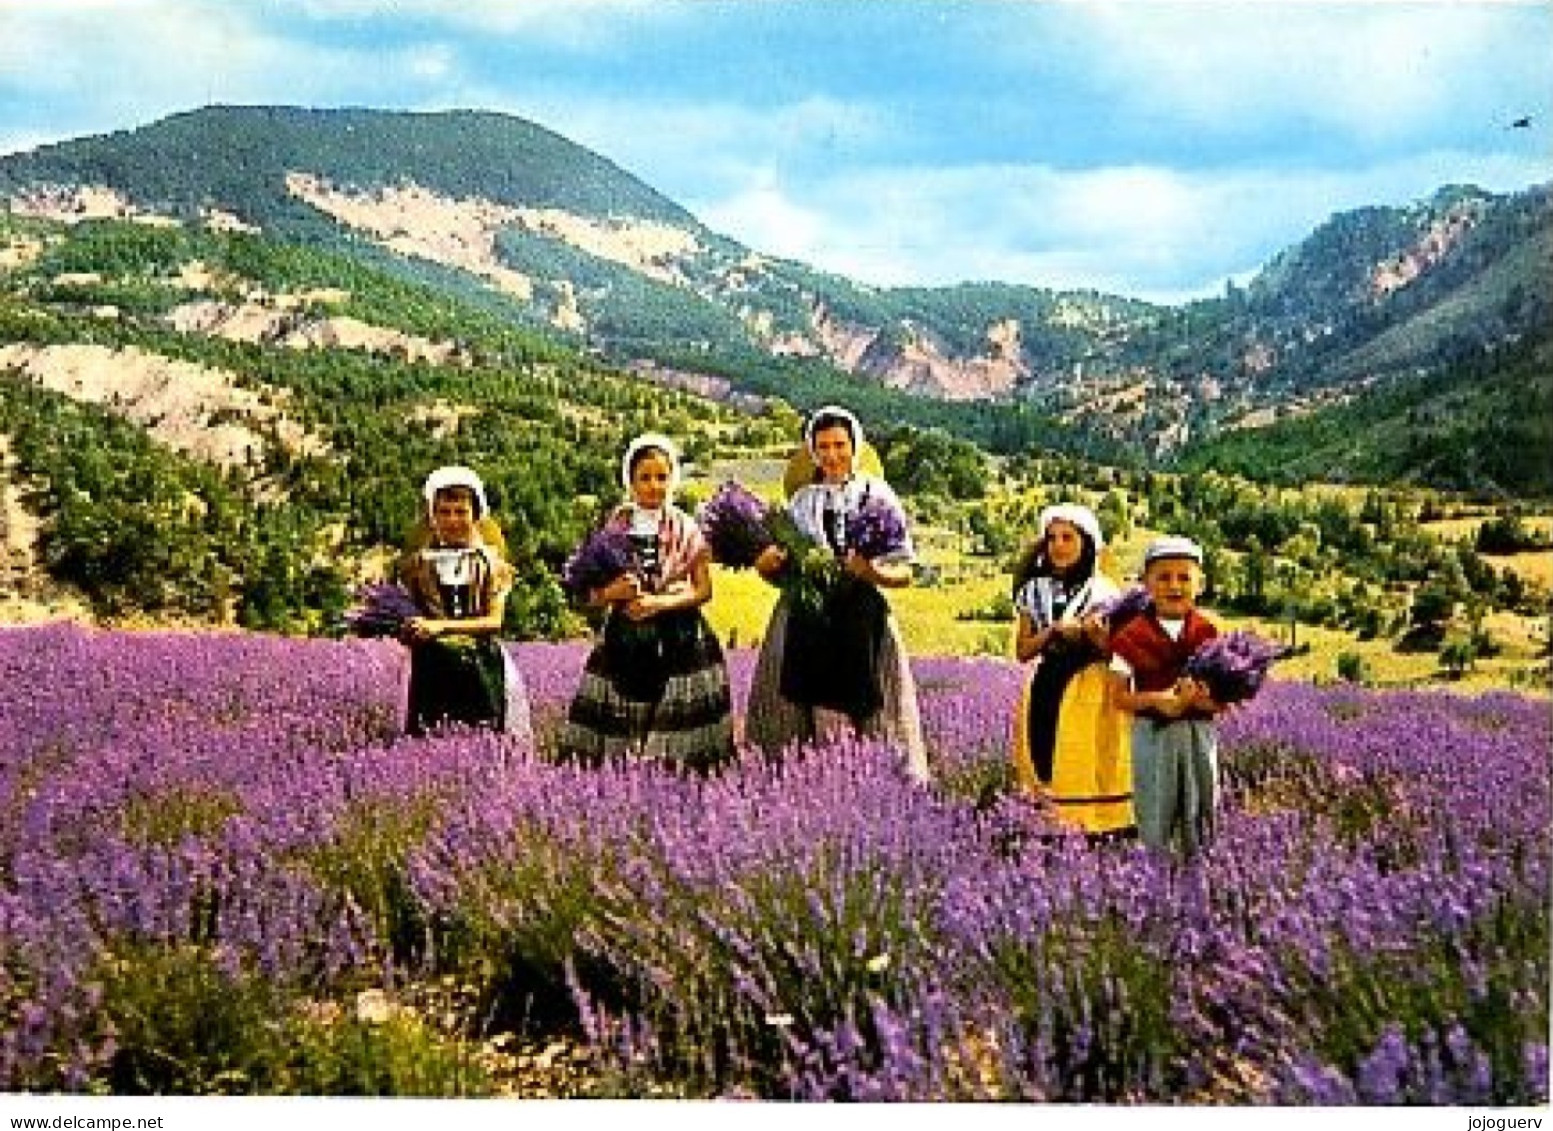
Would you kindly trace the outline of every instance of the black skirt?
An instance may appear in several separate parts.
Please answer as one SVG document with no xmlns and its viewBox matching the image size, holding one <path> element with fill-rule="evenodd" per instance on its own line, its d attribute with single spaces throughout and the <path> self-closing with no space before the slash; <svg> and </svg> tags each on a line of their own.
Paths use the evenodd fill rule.
<svg viewBox="0 0 1553 1131">
<path fill-rule="evenodd" d="M 795 704 L 838 711 L 858 723 L 876 714 L 882 706 L 881 663 L 890 606 L 875 587 L 848 575 L 833 588 L 816 611 L 793 604 L 790 611 L 779 686 L 782 696 Z"/>
<path fill-rule="evenodd" d="M 611 612 L 598 645 L 591 651 L 557 745 L 559 758 L 591 764 L 623 760 L 651 760 L 704 772 L 730 762 L 734 757 L 731 692 L 722 648 L 699 610 L 685 610 L 635 622 Z"/>
<path fill-rule="evenodd" d="M 449 635 L 415 645 L 411 648 L 407 730 L 412 735 L 423 735 L 445 724 L 489 727 L 500 731 L 505 728 L 507 703 L 506 677 L 501 646 L 494 636 Z"/>
</svg>

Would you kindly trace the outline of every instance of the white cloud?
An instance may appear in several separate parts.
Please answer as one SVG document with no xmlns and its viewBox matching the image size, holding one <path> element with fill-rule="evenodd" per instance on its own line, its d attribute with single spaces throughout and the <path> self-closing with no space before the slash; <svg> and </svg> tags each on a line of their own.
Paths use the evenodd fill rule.
<svg viewBox="0 0 1553 1131">
<path fill-rule="evenodd" d="M 0 0 L 0 80 L 12 75 L 28 91 L 28 102 L 17 111 L 51 115 L 46 124 L 60 128 L 53 138 L 138 126 L 167 114 L 213 103 L 279 103 L 326 106 L 343 104 L 394 106 L 420 88 L 456 85 L 458 54 L 448 43 L 426 42 L 386 50 L 370 44 L 327 46 L 290 38 L 265 24 L 256 10 L 192 0 L 123 0 L 109 5 L 86 0 L 44 6 Z M 0 130 L 35 136 L 44 123 L 12 119 L 0 109 Z"/>
<path fill-rule="evenodd" d="M 722 234 L 749 233 L 760 237 L 759 241 L 740 238 L 742 242 L 763 253 L 817 263 L 832 250 L 829 242 L 834 237 L 832 221 L 814 208 L 805 206 L 781 189 L 774 176 L 767 176 L 732 196 L 708 205 L 698 218 Z"/>
<path fill-rule="evenodd" d="M 1001 165 L 953 169 L 842 170 L 811 184 L 785 183 L 771 167 L 750 168 L 746 186 L 720 199 L 685 202 L 714 228 L 758 250 L 781 254 L 876 285 L 943 284 L 969 280 L 995 280 L 1064 289 L 1094 289 L 1170 303 L 1220 292 L 1226 279 L 1254 272 L 1278 251 L 1302 239 L 1335 213 L 1371 204 L 1408 204 L 1448 182 L 1467 180 L 1501 191 L 1524 187 L 1546 170 L 1538 163 L 1502 162 L 1467 166 L 1461 154 L 1439 153 L 1365 170 L 1284 169 L 1183 171 L 1136 166 L 1073 172 L 1042 166 Z"/>
<path fill-rule="evenodd" d="M 448 44 L 429 44 L 402 53 L 408 72 L 418 80 L 435 83 L 446 81 L 454 76 L 458 57 L 456 50 Z"/>
<path fill-rule="evenodd" d="M 486 107 L 535 121 L 596 152 L 681 203 L 729 198 L 751 191 L 765 169 L 801 170 L 838 168 L 856 162 L 862 152 L 872 150 L 892 127 L 874 108 L 818 96 L 769 107 L 667 98 L 629 98 L 541 88 L 505 90 L 488 87 L 467 87 L 458 92 L 464 104 Z M 422 104 L 453 105 L 457 100 L 435 93 Z"/>
<path fill-rule="evenodd" d="M 1211 130 L 1236 130 L 1255 120 L 1300 118 L 1319 129 L 1335 129 L 1362 140 L 1384 138 L 1437 123 L 1443 115 L 1471 113 L 1491 101 L 1506 79 L 1545 86 L 1545 42 L 1519 42 L 1505 34 L 1506 4 L 1103 3 L 1077 8 L 1098 42 L 1088 54 L 1096 70 L 1123 100 L 1165 118 Z"/>
<path fill-rule="evenodd" d="M 466 3 L 449 0 L 269 0 L 273 8 L 298 14 L 316 22 L 416 21 L 454 33 L 487 36 L 520 37 L 532 42 L 584 51 L 596 50 L 630 35 L 645 22 L 659 23 L 688 17 L 686 5 L 645 0 L 488 0 Z"/>
</svg>

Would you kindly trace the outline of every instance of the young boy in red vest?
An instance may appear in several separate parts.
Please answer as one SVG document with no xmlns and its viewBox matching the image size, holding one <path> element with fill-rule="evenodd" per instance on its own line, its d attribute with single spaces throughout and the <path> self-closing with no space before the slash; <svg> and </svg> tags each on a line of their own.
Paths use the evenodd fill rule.
<svg viewBox="0 0 1553 1131">
<path fill-rule="evenodd" d="M 1151 608 L 1119 626 L 1110 638 L 1112 678 L 1117 707 L 1133 714 L 1132 745 L 1134 808 L 1140 839 L 1151 847 L 1163 849 L 1176 842 L 1188 856 L 1198 851 L 1211 834 L 1218 793 L 1217 740 L 1212 719 L 1221 709 L 1201 683 L 1182 675 L 1191 653 L 1219 632 L 1194 606 L 1203 584 L 1201 547 L 1184 537 L 1163 537 L 1152 542 L 1145 551 L 1143 583 L 1151 599 Z"/>
</svg>

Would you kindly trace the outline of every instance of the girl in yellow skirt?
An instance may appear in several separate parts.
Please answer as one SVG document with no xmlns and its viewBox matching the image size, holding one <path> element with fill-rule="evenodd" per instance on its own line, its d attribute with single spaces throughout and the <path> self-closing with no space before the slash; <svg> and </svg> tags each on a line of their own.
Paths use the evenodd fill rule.
<svg viewBox="0 0 1553 1131">
<path fill-rule="evenodd" d="M 1039 516 L 1040 536 L 1015 573 L 1014 602 L 1017 618 L 1016 653 L 1020 662 L 1032 664 L 1015 722 L 1013 762 L 1018 788 L 1051 804 L 1061 822 L 1097 836 L 1128 833 L 1134 826 L 1131 777 L 1130 720 L 1116 705 L 1108 670 L 1107 629 L 1096 608 L 1119 594 L 1118 586 L 1100 570 L 1099 559 L 1105 543 L 1097 517 L 1086 507 L 1067 504 L 1045 508 Z"/>
</svg>

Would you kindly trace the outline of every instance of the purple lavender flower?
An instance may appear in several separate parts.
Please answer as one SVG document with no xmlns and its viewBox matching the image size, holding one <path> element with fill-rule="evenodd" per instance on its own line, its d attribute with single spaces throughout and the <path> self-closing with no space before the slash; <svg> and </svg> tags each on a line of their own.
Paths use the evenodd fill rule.
<svg viewBox="0 0 1553 1131">
<path fill-rule="evenodd" d="M 1185 674 L 1204 683 L 1215 701 L 1222 704 L 1234 704 L 1249 700 L 1259 691 L 1273 662 L 1284 654 L 1284 647 L 1249 632 L 1239 630 L 1218 635 L 1200 647 L 1187 662 Z"/>
<path fill-rule="evenodd" d="M 729 480 L 699 510 L 696 517 L 716 562 L 737 569 L 750 568 L 762 552 L 777 540 L 770 527 L 771 509 L 751 492 L 735 481 Z"/>
<path fill-rule="evenodd" d="M 563 587 L 575 598 L 585 597 L 589 592 L 603 587 L 634 568 L 635 556 L 629 537 L 625 531 L 611 527 L 603 527 L 590 534 L 564 564 L 561 579 Z"/>
<path fill-rule="evenodd" d="M 907 532 L 904 518 L 897 509 L 881 499 L 869 495 L 856 510 L 848 514 L 846 524 L 846 543 L 866 559 L 876 559 L 901 550 L 906 544 Z"/>
<path fill-rule="evenodd" d="M 1106 620 L 1113 632 L 1135 617 L 1148 611 L 1152 604 L 1152 600 L 1144 586 L 1136 585 L 1094 607 L 1093 612 Z"/>
<path fill-rule="evenodd" d="M 250 634 L 114 633 L 61 625 L 0 629 L 0 682 L 50 692 L 11 696 L 0 722 L 0 1091 L 103 1088 L 117 1055 L 143 1059 L 159 1030 L 114 1025 L 126 1002 L 191 1008 L 184 979 L 154 976 L 186 955 L 222 978 L 259 976 L 287 1009 L 349 1001 L 363 989 L 480 972 L 498 1005 L 519 1007 L 532 982 L 484 972 L 516 959 L 573 990 L 594 1054 L 634 1096 L 667 1079 L 686 1094 L 798 1099 L 1009 1100 L 1100 1103 L 1547 1103 L 1546 948 L 1550 719 L 1545 700 L 1499 692 L 1476 697 L 1272 682 L 1219 726 L 1227 789 L 1218 846 L 1189 870 L 1125 845 L 1093 846 L 976 787 L 1006 766 L 1006 728 L 1026 675 L 1012 660 L 913 659 L 938 789 L 911 784 L 889 742 L 826 738 L 775 763 L 750 753 L 715 780 L 691 782 L 650 764 L 591 770 L 555 764 L 489 732 L 393 743 L 408 653 L 385 641 L 307 641 Z M 570 702 L 590 646 L 578 641 L 513 647 L 547 737 Z M 394 942 L 404 915 L 439 924 L 435 957 Z M 728 657 L 741 714 L 757 657 L 742 647 Z M 223 1064 L 231 1050 L 213 1044 L 198 1070 Z"/>
<path fill-rule="evenodd" d="M 360 586 L 355 592 L 356 606 L 342 614 L 341 621 L 346 631 L 354 635 L 367 638 L 390 637 L 399 635 L 406 620 L 422 614 L 407 590 L 395 583 L 380 583 Z"/>
</svg>

